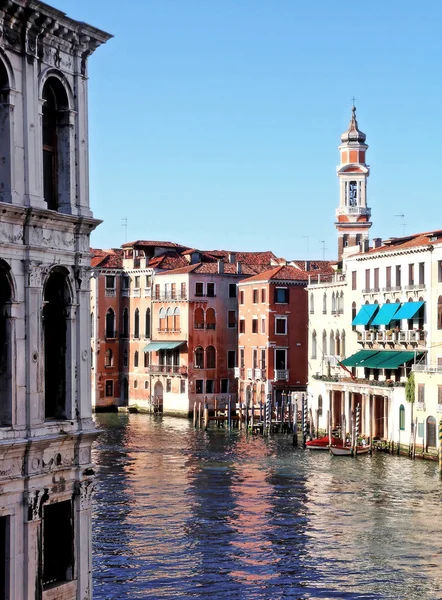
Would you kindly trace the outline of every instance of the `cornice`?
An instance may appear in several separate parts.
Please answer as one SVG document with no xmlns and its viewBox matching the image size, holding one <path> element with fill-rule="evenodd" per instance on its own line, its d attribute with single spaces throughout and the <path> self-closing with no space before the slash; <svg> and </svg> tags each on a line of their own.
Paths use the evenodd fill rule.
<svg viewBox="0 0 442 600">
<path fill-rule="evenodd" d="M 381 252 L 382 253 L 365 254 L 353 258 L 353 260 L 360 261 L 375 259 L 390 258 L 388 257 L 397 256 L 411 254 L 415 254 L 423 252 L 433 252 L 435 246 L 431 245 L 426 246 L 422 246 L 411 248 L 407 248 Z"/>
</svg>

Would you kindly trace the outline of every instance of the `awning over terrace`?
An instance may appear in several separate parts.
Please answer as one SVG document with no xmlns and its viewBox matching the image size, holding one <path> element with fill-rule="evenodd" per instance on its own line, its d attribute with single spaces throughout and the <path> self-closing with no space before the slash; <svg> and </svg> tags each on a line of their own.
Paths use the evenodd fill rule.
<svg viewBox="0 0 442 600">
<path fill-rule="evenodd" d="M 161 350 L 171 350 L 176 348 L 186 343 L 187 342 L 181 341 L 166 341 L 162 342 L 151 342 L 144 347 L 143 350 L 145 352 L 153 352 Z"/>
<path fill-rule="evenodd" d="M 395 314 L 400 310 L 400 303 L 389 303 L 381 306 L 378 312 L 371 323 L 372 326 L 379 325 L 389 325 L 392 320 L 397 318 Z"/>
<path fill-rule="evenodd" d="M 418 311 L 425 303 L 421 301 L 419 302 L 405 302 L 401 307 L 394 317 L 395 320 L 406 319 L 411 319 L 415 316 Z"/>
<path fill-rule="evenodd" d="M 353 326 L 358 325 L 366 325 L 369 323 L 379 306 L 378 304 L 366 304 L 362 305 L 359 311 L 353 320 L 352 323 Z"/>
<path fill-rule="evenodd" d="M 405 363 L 418 358 L 423 354 L 422 352 L 404 351 L 381 351 L 375 352 L 367 350 L 363 350 L 341 361 L 341 364 L 347 367 L 360 367 L 378 369 L 396 369 Z"/>
</svg>

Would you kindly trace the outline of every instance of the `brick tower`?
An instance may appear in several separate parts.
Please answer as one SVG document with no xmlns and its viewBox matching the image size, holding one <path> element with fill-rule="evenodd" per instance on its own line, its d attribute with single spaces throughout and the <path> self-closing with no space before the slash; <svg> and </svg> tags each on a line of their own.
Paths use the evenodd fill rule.
<svg viewBox="0 0 442 600">
<path fill-rule="evenodd" d="M 340 183 L 340 199 L 339 206 L 336 211 L 336 226 L 338 233 L 338 261 L 342 260 L 343 255 L 348 251 L 355 252 L 361 244 L 368 240 L 368 232 L 372 224 L 370 221 L 371 209 L 367 207 L 367 181 L 370 171 L 366 161 L 366 152 L 369 146 L 365 143 L 366 135 L 359 129 L 356 117 L 356 109 L 354 105 L 348 130 L 341 135 L 341 143 L 339 147 L 340 155 L 340 164 L 337 168 L 337 173 Z"/>
</svg>

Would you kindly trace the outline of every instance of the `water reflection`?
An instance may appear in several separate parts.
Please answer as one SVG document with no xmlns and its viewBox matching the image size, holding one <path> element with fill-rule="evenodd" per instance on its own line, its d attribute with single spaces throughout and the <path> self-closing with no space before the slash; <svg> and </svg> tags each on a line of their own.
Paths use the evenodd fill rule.
<svg viewBox="0 0 442 600">
<path fill-rule="evenodd" d="M 238 432 L 195 431 L 186 420 L 135 415 L 97 415 L 97 420 L 104 431 L 93 454 L 100 475 L 94 517 L 94 598 L 103 600 L 148 598 L 219 598 L 258 599 L 299 598 L 434 599 L 442 597 L 441 525 L 438 518 L 442 493 L 436 464 L 383 455 L 353 459 L 331 457 L 325 453 L 308 453 L 292 448 L 290 437 L 248 437 Z"/>
</svg>

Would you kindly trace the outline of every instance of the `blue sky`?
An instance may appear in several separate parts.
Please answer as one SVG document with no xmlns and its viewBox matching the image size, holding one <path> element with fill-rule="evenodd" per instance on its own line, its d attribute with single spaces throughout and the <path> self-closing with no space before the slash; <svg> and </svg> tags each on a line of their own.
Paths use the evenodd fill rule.
<svg viewBox="0 0 442 600">
<path fill-rule="evenodd" d="M 90 175 L 91 204 L 96 217 L 105 220 L 93 235 L 92 244 L 97 247 L 116 247 L 126 241 L 122 220 L 127 217 L 127 239 L 165 239 L 204 249 L 269 250 L 287 258 L 336 258 L 337 247 L 334 216 L 338 201 L 337 167 L 339 136 L 348 127 L 352 99 L 355 95 L 359 127 L 366 133 L 371 174 L 368 186 L 368 203 L 372 210 L 371 237 L 389 237 L 442 227 L 440 169 L 441 165 L 442 107 L 442 3 L 435 0 L 372 0 L 368 2 L 339 0 L 92 0 L 50 0 L 54 7 L 115 35 L 89 59 Z"/>
</svg>

